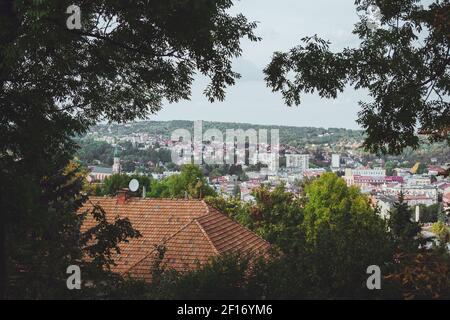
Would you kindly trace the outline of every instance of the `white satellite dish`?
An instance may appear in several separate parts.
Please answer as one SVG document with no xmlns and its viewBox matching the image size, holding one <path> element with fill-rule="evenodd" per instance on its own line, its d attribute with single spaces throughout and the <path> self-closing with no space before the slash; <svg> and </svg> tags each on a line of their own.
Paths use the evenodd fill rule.
<svg viewBox="0 0 450 320">
<path fill-rule="evenodd" d="M 139 186 L 139 181 L 136 179 L 132 179 L 129 183 L 129 190 L 133 192 L 136 192 L 138 190 Z"/>
</svg>

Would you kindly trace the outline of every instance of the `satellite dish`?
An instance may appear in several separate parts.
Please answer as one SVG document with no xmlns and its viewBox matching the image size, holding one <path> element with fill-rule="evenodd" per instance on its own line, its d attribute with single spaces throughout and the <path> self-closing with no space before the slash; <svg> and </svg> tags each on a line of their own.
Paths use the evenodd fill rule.
<svg viewBox="0 0 450 320">
<path fill-rule="evenodd" d="M 139 186 L 139 181 L 136 179 L 132 179 L 129 183 L 129 190 L 133 192 L 136 192 L 138 190 Z"/>
</svg>

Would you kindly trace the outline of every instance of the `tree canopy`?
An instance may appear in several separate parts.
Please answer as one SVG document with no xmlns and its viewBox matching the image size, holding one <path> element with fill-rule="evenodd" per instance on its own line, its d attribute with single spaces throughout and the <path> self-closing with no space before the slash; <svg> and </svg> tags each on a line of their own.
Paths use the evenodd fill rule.
<svg viewBox="0 0 450 320">
<path fill-rule="evenodd" d="M 304 193 L 299 198 L 286 191 L 283 185 L 274 188 L 262 187 L 254 191 L 255 203 L 243 203 L 235 198 L 227 199 L 215 198 L 206 200 L 211 204 L 252 230 L 271 243 L 274 251 L 270 258 L 249 268 L 247 276 L 242 275 L 238 278 L 230 278 L 230 282 L 217 289 L 226 297 L 231 283 L 240 283 L 235 295 L 248 298 L 288 299 L 311 298 L 362 298 L 377 297 L 376 293 L 368 291 L 364 283 L 367 278 L 366 268 L 370 265 L 378 265 L 386 273 L 393 257 L 393 247 L 390 243 L 391 238 L 385 223 L 370 206 L 367 198 L 356 189 L 347 187 L 342 179 L 330 172 L 314 180 L 305 183 Z M 229 263 L 229 257 L 213 262 L 205 268 L 177 281 L 170 291 L 184 293 L 188 292 L 185 287 L 189 280 L 194 288 L 205 281 L 212 282 L 217 278 L 219 282 L 231 275 L 220 267 Z M 234 267 L 243 266 L 242 261 L 239 257 L 234 260 Z M 330 201 L 338 203 L 330 210 L 328 209 Z M 207 293 L 195 291 L 199 296 Z"/>
<path fill-rule="evenodd" d="M 196 199 L 200 199 L 209 196 L 215 195 L 214 191 L 208 184 L 200 168 L 196 165 L 191 164 L 182 166 L 180 174 L 176 174 L 166 178 L 161 181 L 154 180 L 151 185 L 149 195 L 150 197 L 161 198 L 183 198 L 188 197 Z"/>
<path fill-rule="evenodd" d="M 102 195 L 108 195 L 112 196 L 116 194 L 119 190 L 124 188 L 128 188 L 130 181 L 134 179 L 138 180 L 139 184 L 139 189 L 135 192 L 139 195 L 141 195 L 143 191 L 143 187 L 145 187 L 146 191 L 150 190 L 152 180 L 150 177 L 141 175 L 114 174 L 106 178 L 103 184 L 98 192 Z"/>
<path fill-rule="evenodd" d="M 404 195 L 400 194 L 398 202 L 395 203 L 393 209 L 390 213 L 389 224 L 390 231 L 393 236 L 393 240 L 398 248 L 405 251 L 413 251 L 417 249 L 419 242 L 417 238 L 421 229 L 420 225 L 416 222 L 412 221 L 412 211 L 404 200 Z"/>
<path fill-rule="evenodd" d="M 450 143 L 449 129 L 450 123 L 450 105 L 448 99 L 450 88 L 450 23 L 450 3 L 446 0 L 437 0 L 425 6 L 425 1 L 415 0 L 398 1 L 394 0 L 356 0 L 357 11 L 361 18 L 352 31 L 360 38 L 360 45 L 356 48 L 346 48 L 339 52 L 331 52 L 330 42 L 315 36 L 304 37 L 301 44 L 287 52 L 275 52 L 271 61 L 265 70 L 267 86 L 276 92 L 281 92 L 284 100 L 288 106 L 301 104 L 301 94 L 317 92 L 323 98 L 335 98 L 350 85 L 357 89 L 364 89 L 368 91 L 371 101 L 360 101 L 359 123 L 366 131 L 365 147 L 372 152 L 392 153 L 397 154 L 409 146 L 417 148 L 419 141 L 417 131 L 428 134 L 431 141 L 445 140 Z M 380 13 L 380 26 L 376 29 L 368 18 L 367 12 L 371 6 L 378 6 Z"/>
<path fill-rule="evenodd" d="M 122 122 L 144 117 L 159 110 L 163 102 L 173 102 L 189 98 L 194 75 L 198 73 L 211 79 L 204 92 L 210 101 L 224 99 L 226 87 L 234 84 L 239 75 L 232 70 L 231 60 L 241 54 L 240 42 L 242 38 L 258 41 L 253 32 L 257 24 L 248 21 L 242 14 L 232 15 L 228 13 L 234 2 L 228 0 L 109 1 L 98 0 L 90 1 L 46 0 L 38 1 L 4 0 L 0 2 L 0 143 L 1 212 L 0 220 L 0 298 L 4 297 L 13 283 L 14 270 L 28 270 L 27 276 L 42 280 L 30 283 L 29 297 L 40 298 L 42 293 L 50 296 L 55 293 L 49 279 L 56 273 L 63 275 L 74 250 L 76 238 L 69 235 L 77 232 L 77 210 L 83 202 L 78 197 L 81 190 L 77 185 L 69 187 L 64 184 L 66 178 L 63 173 L 75 153 L 76 145 L 73 138 L 85 132 L 89 126 L 101 120 Z M 81 9 L 82 29 L 67 29 L 68 5 L 78 5 Z M 129 233 L 120 227 L 118 239 L 123 241 Z M 101 227 L 101 214 L 96 216 Z M 42 262 L 39 257 L 47 257 L 48 261 Z M 105 243 L 116 244 L 113 238 Z M 53 266 L 43 273 L 46 265 Z M 22 289 L 24 294 L 28 290 L 25 285 Z M 51 263 L 62 257 L 58 263 Z"/>
</svg>

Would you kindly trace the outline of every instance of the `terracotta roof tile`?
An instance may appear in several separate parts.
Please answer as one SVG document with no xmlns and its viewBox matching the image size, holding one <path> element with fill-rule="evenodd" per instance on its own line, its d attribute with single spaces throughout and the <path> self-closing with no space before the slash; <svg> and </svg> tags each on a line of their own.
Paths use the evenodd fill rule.
<svg viewBox="0 0 450 320">
<path fill-rule="evenodd" d="M 192 270 L 215 256 L 230 252 L 250 252 L 263 253 L 268 251 L 269 244 L 252 232 L 211 207 L 201 200 L 144 199 L 138 198 L 130 198 L 123 204 L 118 204 L 116 197 L 91 197 L 81 209 L 79 213 L 92 209 L 94 204 L 100 205 L 106 213 L 108 220 L 112 221 L 115 217 L 128 218 L 135 229 L 140 231 L 143 237 L 120 244 L 121 254 L 116 255 L 115 260 L 117 266 L 112 268 L 114 272 L 129 274 L 133 277 L 150 280 L 157 253 L 156 247 L 163 244 L 166 249 L 162 265 L 180 271 Z M 94 222 L 92 218 L 85 221 L 82 230 L 92 227 Z"/>
</svg>

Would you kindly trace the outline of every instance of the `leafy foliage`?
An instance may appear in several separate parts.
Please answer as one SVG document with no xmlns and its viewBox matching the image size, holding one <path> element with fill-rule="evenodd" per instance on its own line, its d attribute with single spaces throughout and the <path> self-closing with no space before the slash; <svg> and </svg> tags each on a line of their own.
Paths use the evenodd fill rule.
<svg viewBox="0 0 450 320">
<path fill-rule="evenodd" d="M 438 203 L 430 206 L 420 205 L 420 222 L 423 223 L 432 223 L 437 222 L 438 218 L 438 214 L 440 210 L 440 204 Z"/>
<path fill-rule="evenodd" d="M 316 36 L 302 38 L 302 44 L 285 53 L 277 51 L 265 71 L 267 85 L 274 91 L 281 92 L 287 105 L 300 104 L 301 94 L 317 92 L 323 98 L 334 98 L 350 84 L 357 89 L 367 89 L 373 102 L 360 102 L 359 122 L 366 131 L 365 147 L 372 152 L 392 153 L 397 154 L 409 146 L 417 148 L 419 140 L 415 133 L 418 126 L 422 132 L 429 134 L 432 141 L 444 140 L 450 143 L 448 133 L 450 105 L 445 97 L 449 95 L 450 88 L 449 73 L 450 54 L 449 37 L 449 2 L 437 0 L 426 6 L 419 0 L 396 1 L 390 0 L 356 0 L 357 10 L 362 13 L 360 22 L 356 24 L 353 32 L 360 38 L 361 42 L 358 48 L 345 48 L 342 52 L 333 53 L 329 47 L 330 43 Z M 373 31 L 364 12 L 372 5 L 377 5 L 381 13 L 381 27 Z"/>
<path fill-rule="evenodd" d="M 442 246 L 445 247 L 447 246 L 447 243 L 450 243 L 450 232 L 449 228 L 445 223 L 441 222 L 437 222 L 432 225 L 431 231 L 435 234 L 436 234 L 437 238 Z"/>
<path fill-rule="evenodd" d="M 104 268 L 110 271 L 111 266 L 115 266 L 114 260 L 112 257 L 113 253 L 120 254 L 119 242 L 127 242 L 131 238 L 137 238 L 141 236 L 140 232 L 132 228 L 130 221 L 126 218 L 122 218 L 116 217 L 113 224 L 107 221 L 105 211 L 99 205 L 94 205 L 94 209 L 90 213 L 95 221 L 95 226 L 82 233 L 80 240 L 80 245 L 87 254 L 89 261 L 100 270 Z"/>
<path fill-rule="evenodd" d="M 367 198 L 354 188 L 348 188 L 343 180 L 329 172 L 317 179 L 305 183 L 303 195 L 299 198 L 284 190 L 282 185 L 271 191 L 265 187 L 255 190 L 255 205 L 240 205 L 236 200 L 211 202 L 219 208 L 260 235 L 273 244 L 274 249 L 278 248 L 282 254 L 275 250 L 273 259 L 267 264 L 261 265 L 260 274 L 254 276 L 262 282 L 255 287 L 264 287 L 267 291 L 259 294 L 267 297 L 287 299 L 298 298 L 329 298 L 374 297 L 365 287 L 366 267 L 374 264 L 386 268 L 393 255 L 393 248 L 390 244 L 390 237 L 385 223 L 370 206 Z"/>
<path fill-rule="evenodd" d="M 388 286 L 395 286 L 391 290 L 395 297 L 401 296 L 404 299 L 450 299 L 450 264 L 449 257 L 432 251 L 424 251 L 422 252 L 406 254 L 405 253 L 397 255 L 395 259 L 396 263 L 395 268 L 386 278 Z"/>
<path fill-rule="evenodd" d="M 327 173 L 305 186 L 305 193 L 307 200 L 304 209 L 304 227 L 308 246 L 311 253 L 315 269 L 313 276 L 318 287 L 323 288 L 323 295 L 347 297 L 369 294 L 362 285 L 367 276 L 363 271 L 370 265 L 378 265 L 383 269 L 392 256 L 392 249 L 385 222 L 381 219 L 370 205 L 367 197 L 354 187 L 347 187 L 343 179 L 339 178 L 334 173 Z"/>
<path fill-rule="evenodd" d="M 58 173 L 41 181 L 42 187 L 39 202 L 35 204 L 34 210 L 29 212 L 29 216 L 15 216 L 13 222 L 7 225 L 6 233 L 9 244 L 7 266 L 9 280 L 6 285 L 8 298 L 48 299 L 78 297 L 78 293 L 70 292 L 66 286 L 66 268 L 70 265 L 77 265 L 81 267 L 83 283 L 92 283 L 86 292 L 85 296 L 98 294 L 105 286 L 99 282 L 108 280 L 114 282 L 118 279 L 108 274 L 109 266 L 113 263 L 112 252 L 117 251 L 119 243 L 139 236 L 138 231 L 133 229 L 129 222 L 125 219 L 116 219 L 113 224 L 106 220 L 103 210 L 99 207 L 79 215 L 76 211 L 85 200 L 85 196 L 81 192 L 86 174 L 77 163 L 72 162 Z M 80 226 L 85 218 L 94 219 L 93 227 L 85 232 L 80 231 Z M 90 259 L 85 259 L 87 255 Z"/>
<path fill-rule="evenodd" d="M 253 222 L 252 229 L 269 242 L 278 246 L 286 252 L 293 250 L 299 250 L 300 242 L 304 241 L 304 236 L 301 227 L 304 217 L 302 210 L 302 201 L 291 193 L 285 191 L 284 185 L 279 185 L 272 191 L 263 186 L 253 192 L 256 202 L 250 209 L 250 214 Z"/>
<path fill-rule="evenodd" d="M 98 192 L 101 193 L 98 195 L 115 195 L 119 190 L 124 188 L 128 188 L 129 182 L 133 179 L 138 180 L 139 184 L 139 189 L 135 192 L 139 195 L 142 194 L 144 186 L 148 192 L 151 188 L 152 180 L 150 177 L 141 175 L 133 175 L 119 174 L 115 174 L 106 178 L 101 188 Z"/>
<path fill-rule="evenodd" d="M 78 240 L 79 228 L 76 212 L 84 200 L 77 182 L 67 185 L 68 176 L 62 174 L 77 149 L 72 138 L 82 136 L 91 125 L 101 120 L 124 121 L 142 118 L 160 109 L 163 99 L 172 102 L 189 98 L 193 75 L 197 72 L 211 79 L 204 93 L 211 100 L 223 100 L 225 87 L 233 84 L 239 75 L 232 70 L 231 60 L 241 54 L 240 42 L 242 38 L 258 41 L 253 31 L 257 25 L 240 14 L 233 16 L 227 12 L 233 4 L 231 0 L 114 1 L 78 1 L 54 0 L 36 1 L 6 0 L 1 3 L 0 19 L 0 137 L 1 212 L 0 220 L 0 298 L 4 298 L 7 287 L 8 296 L 38 298 L 57 296 L 64 287 L 64 269 L 81 255 Z M 69 30 L 66 26 L 66 8 L 73 4 L 82 7 L 82 30 Z M 125 231 L 125 225 L 120 225 L 119 232 Z M 117 244 L 112 238 L 108 244 Z"/>
<path fill-rule="evenodd" d="M 227 254 L 212 259 L 209 263 L 203 266 L 198 266 L 197 270 L 183 274 L 172 270 L 164 270 L 159 280 L 157 287 L 151 286 L 146 298 L 161 299 L 199 299 L 206 300 L 225 299 L 232 300 L 250 298 L 255 296 L 248 292 L 252 277 L 252 275 L 249 271 L 252 263 L 251 256 L 239 254 Z"/>
<path fill-rule="evenodd" d="M 215 195 L 214 191 L 208 184 L 202 172 L 198 166 L 194 165 L 183 165 L 180 174 L 173 175 L 161 181 L 154 180 L 151 185 L 150 197 L 159 198 L 184 198 L 187 196 L 191 198 L 200 199 L 207 196 Z"/>
<path fill-rule="evenodd" d="M 158 1 L 140 1 L 126 6 L 120 1 L 99 1 L 81 2 L 46 0 L 37 8 L 26 1 L 10 1 L 2 12 L 2 30 L 8 30 L 1 41 L 3 98 L 13 98 L 25 78 L 34 84 L 22 88 L 23 99 L 36 95 L 46 98 L 51 107 L 41 110 L 46 113 L 60 112 L 93 123 L 103 117 L 110 120 L 121 121 L 142 117 L 160 109 L 163 97 L 171 102 L 189 98 L 194 72 L 198 71 L 212 80 L 204 91 L 210 100 L 223 99 L 225 86 L 232 85 L 239 75 L 231 70 L 231 59 L 241 54 L 240 41 L 245 37 L 253 41 L 259 40 L 253 33 L 256 24 L 248 21 L 243 15 L 230 16 L 226 11 L 233 5 L 232 1 L 185 1 L 173 0 L 162 3 Z M 71 3 L 82 7 L 82 30 L 69 30 L 66 26 L 66 9 Z M 47 13 L 39 19 L 34 19 L 33 13 L 37 10 Z M 18 113 L 24 107 L 17 100 Z"/>
</svg>

